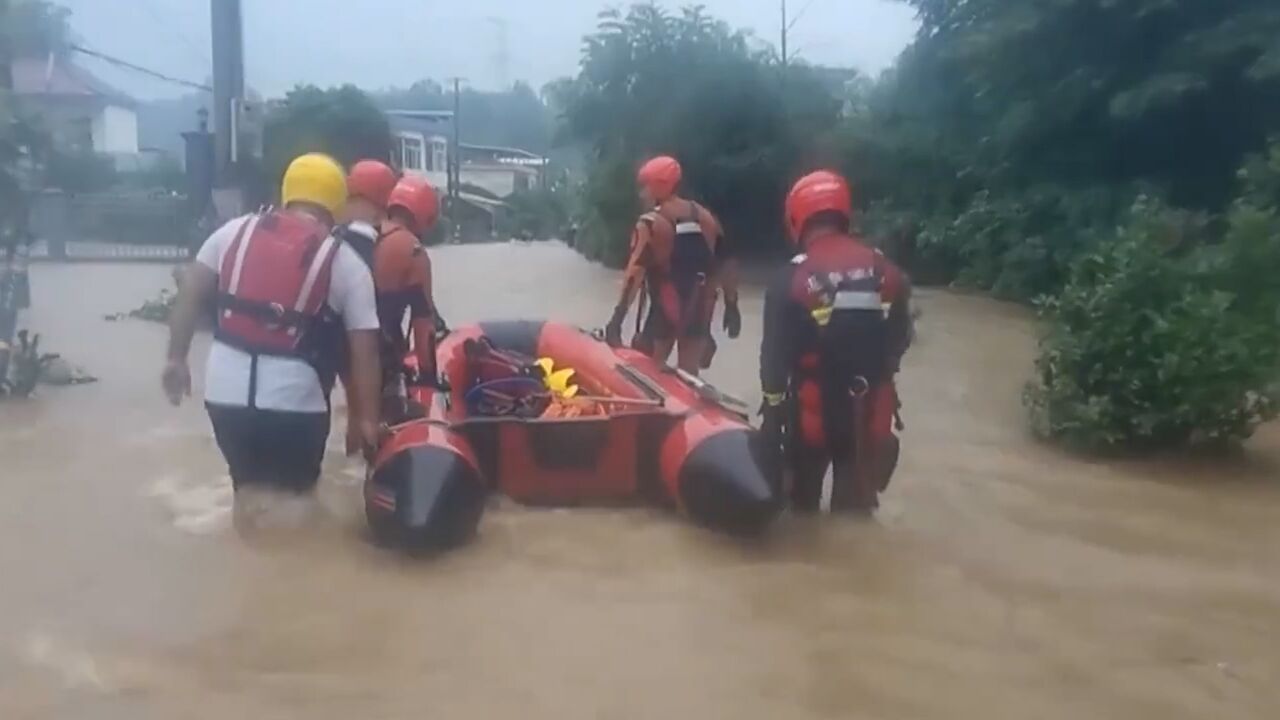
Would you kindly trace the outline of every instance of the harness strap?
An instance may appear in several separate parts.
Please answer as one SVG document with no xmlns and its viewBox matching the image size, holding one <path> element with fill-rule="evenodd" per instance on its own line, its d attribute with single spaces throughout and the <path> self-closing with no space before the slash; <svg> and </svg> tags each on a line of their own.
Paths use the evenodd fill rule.
<svg viewBox="0 0 1280 720">
<path fill-rule="evenodd" d="M 314 315 L 303 312 L 299 309 L 287 308 L 278 303 L 271 303 L 238 297 L 228 292 L 218 294 L 218 303 L 220 310 L 248 316 L 260 321 L 285 327 L 295 330 L 300 329 L 309 322 L 319 318 L 319 313 Z"/>
<path fill-rule="evenodd" d="M 239 285 L 248 248 L 256 231 L 261 215 L 255 214 L 248 217 L 238 230 L 231 246 L 237 250 L 232 267 L 232 272 L 227 291 L 232 295 L 238 291 Z"/>
<path fill-rule="evenodd" d="M 338 248 L 338 242 L 332 233 L 326 237 L 312 261 L 296 300 L 294 309 L 299 312 L 303 311 L 307 306 L 316 283 L 322 271 L 331 261 Z"/>
</svg>

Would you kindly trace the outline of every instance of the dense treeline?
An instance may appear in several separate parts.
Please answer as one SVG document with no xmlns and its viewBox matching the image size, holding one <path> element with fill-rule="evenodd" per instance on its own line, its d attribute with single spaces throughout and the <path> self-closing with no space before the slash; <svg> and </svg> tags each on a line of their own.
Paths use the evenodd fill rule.
<svg viewBox="0 0 1280 720">
<path fill-rule="evenodd" d="M 782 74 L 768 52 L 753 50 L 749 37 L 710 17 L 697 7 L 674 14 L 646 3 L 623 13 L 603 12 L 597 32 L 586 38 L 580 74 L 573 80 L 553 84 L 547 90 L 553 104 L 563 112 L 561 138 L 584 146 L 589 157 L 588 175 L 583 189 L 581 246 L 589 255 L 617 263 L 625 251 L 628 229 L 637 208 L 633 174 L 641 158 L 658 153 L 675 153 L 683 162 L 688 192 L 720 212 L 727 230 L 739 244 L 761 248 L 780 243 L 781 198 L 815 137 L 835 126 L 840 104 L 809 70 L 801 68 Z"/>
<path fill-rule="evenodd" d="M 1280 6 L 1269 0 L 1238 0 L 1231 3 L 1157 0 L 1103 1 L 913 0 L 922 21 L 919 36 L 864 104 L 864 110 L 840 128 L 837 144 L 874 210 L 871 219 L 909 242 L 910 259 L 927 272 L 1023 300 L 1059 289 L 1069 264 L 1088 244 L 1089 228 L 1110 228 L 1140 193 L 1162 198 L 1177 207 L 1218 212 L 1231 203 L 1235 175 L 1248 154 L 1262 151 L 1268 135 L 1280 132 Z"/>
<path fill-rule="evenodd" d="M 958 283 L 1022 301 L 1039 300 L 1048 323 L 1036 380 L 1027 400 L 1041 432 L 1092 448 L 1155 447 L 1239 438 L 1276 413 L 1275 381 L 1280 364 L 1280 292 L 1270 275 L 1280 264 L 1280 150 L 1267 149 L 1269 137 L 1280 136 L 1280 5 L 1271 0 L 907 0 L 919 11 L 920 31 L 893 69 L 875 82 L 860 79 L 833 90 L 816 70 L 791 67 L 695 8 L 672 15 L 648 3 L 603 16 L 598 32 L 587 38 L 579 75 L 548 93 L 563 113 L 563 136 L 589 149 L 588 175 L 582 191 L 583 245 L 588 253 L 614 262 L 622 256 L 635 210 L 631 172 L 647 154 L 673 151 L 687 164 L 688 190 L 720 212 L 739 247 L 763 251 L 781 250 L 780 206 L 786 183 L 818 164 L 838 166 L 854 180 L 862 229 L 924 281 Z"/>
</svg>

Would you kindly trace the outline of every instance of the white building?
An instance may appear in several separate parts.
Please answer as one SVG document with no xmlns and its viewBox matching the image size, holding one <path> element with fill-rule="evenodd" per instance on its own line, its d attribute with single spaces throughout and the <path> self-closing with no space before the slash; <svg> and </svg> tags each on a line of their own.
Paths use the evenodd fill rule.
<svg viewBox="0 0 1280 720">
<path fill-rule="evenodd" d="M 24 107 L 40 116 L 56 147 L 65 151 L 101 153 L 121 158 L 131 158 L 139 153 L 136 101 L 98 79 L 86 70 L 63 58 L 51 56 L 46 59 L 18 58 L 13 61 L 12 72 L 15 93 Z"/>
<path fill-rule="evenodd" d="M 392 110 L 387 112 L 394 142 L 391 161 L 402 171 L 425 176 L 434 187 L 446 193 L 448 184 L 448 152 L 453 116 L 452 112 Z"/>
<path fill-rule="evenodd" d="M 387 113 L 395 142 L 392 160 L 402 171 L 422 175 L 443 192 L 447 192 L 449 179 L 448 166 L 453 128 L 453 113 L 445 111 L 415 111 L 393 110 Z M 461 162 L 459 172 L 462 185 L 477 188 L 497 198 L 506 198 L 518 191 L 530 189 L 538 183 L 547 163 L 546 158 L 521 149 L 463 144 L 459 146 Z"/>
</svg>

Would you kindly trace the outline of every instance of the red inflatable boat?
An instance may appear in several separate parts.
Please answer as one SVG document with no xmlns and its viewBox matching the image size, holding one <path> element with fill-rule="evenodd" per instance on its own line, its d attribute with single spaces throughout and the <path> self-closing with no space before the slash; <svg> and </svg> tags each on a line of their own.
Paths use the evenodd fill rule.
<svg viewBox="0 0 1280 720">
<path fill-rule="evenodd" d="M 525 504 L 546 506 L 611 505 L 651 502 L 676 508 L 696 523 L 731 534 L 756 534 L 767 528 L 781 510 L 780 497 L 762 469 L 756 435 L 741 405 L 706 384 L 628 349 L 614 349 L 578 328 L 550 322 L 500 322 L 460 328 L 440 345 L 437 358 L 448 390 L 418 389 L 411 391 L 412 416 L 392 428 L 392 436 L 380 450 L 365 489 L 367 518 L 377 538 L 412 548 L 448 547 L 466 540 L 475 532 L 489 492 L 497 491 Z M 562 405 L 538 373 L 522 374 L 503 358 L 539 359 L 572 371 L 576 395 Z"/>
</svg>

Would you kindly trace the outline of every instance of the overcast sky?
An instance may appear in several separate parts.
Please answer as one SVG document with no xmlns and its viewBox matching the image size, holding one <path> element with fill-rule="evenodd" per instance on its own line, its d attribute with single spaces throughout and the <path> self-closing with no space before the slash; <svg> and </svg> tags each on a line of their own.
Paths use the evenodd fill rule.
<svg viewBox="0 0 1280 720">
<path fill-rule="evenodd" d="M 600 8 L 621 4 L 599 0 L 243 0 L 248 85 L 268 96 L 280 95 L 299 82 L 331 85 L 349 82 L 368 88 L 410 84 L 417 79 L 462 75 L 478 87 L 498 87 L 505 80 L 525 80 L 538 87 L 551 79 L 576 72 L 582 36 L 593 28 Z M 71 9 L 74 32 L 91 48 L 180 78 L 203 81 L 210 77 L 209 0 L 57 0 Z M 792 31 L 792 45 L 808 62 L 857 68 L 875 73 L 889 65 L 910 39 L 916 26 L 910 8 L 890 0 L 789 0 L 793 16 L 809 6 Z M 711 13 L 774 44 L 780 22 L 779 0 L 702 0 Z M 183 89 L 93 63 L 86 63 L 106 80 L 142 99 L 183 93 Z M 505 65 L 498 61 L 504 24 L 508 59 Z"/>
</svg>

